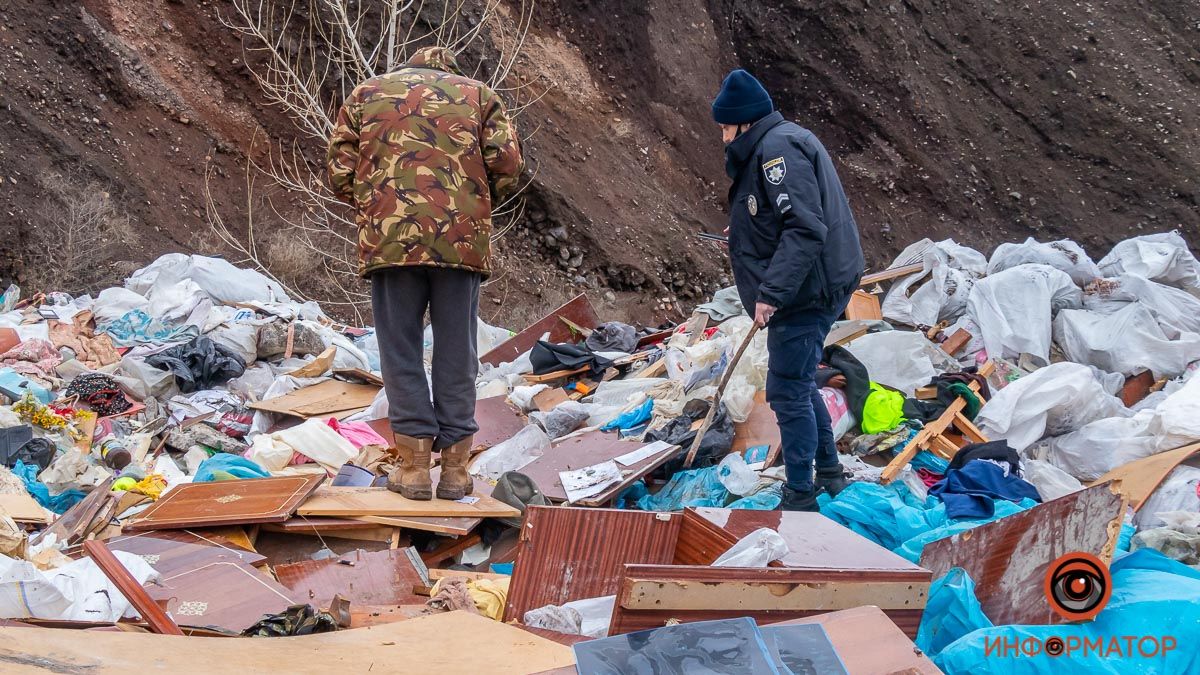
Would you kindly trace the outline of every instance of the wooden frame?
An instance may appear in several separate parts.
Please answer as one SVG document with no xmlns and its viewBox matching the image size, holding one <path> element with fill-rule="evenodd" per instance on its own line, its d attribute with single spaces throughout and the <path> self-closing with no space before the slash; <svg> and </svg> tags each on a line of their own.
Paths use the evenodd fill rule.
<svg viewBox="0 0 1200 675">
<path fill-rule="evenodd" d="M 258 523 L 281 522 L 290 518 L 302 504 L 325 479 L 325 474 L 304 475 L 216 482 L 192 483 L 179 486 L 168 492 L 157 502 L 132 521 L 125 524 L 122 530 L 130 532 L 158 529 L 177 529 Z"/>
</svg>

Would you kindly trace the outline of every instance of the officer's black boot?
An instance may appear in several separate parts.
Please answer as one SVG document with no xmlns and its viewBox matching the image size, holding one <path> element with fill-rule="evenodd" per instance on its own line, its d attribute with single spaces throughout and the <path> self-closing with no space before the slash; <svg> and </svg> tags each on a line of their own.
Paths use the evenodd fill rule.
<svg viewBox="0 0 1200 675">
<path fill-rule="evenodd" d="M 817 490 L 823 489 L 832 497 L 834 497 L 847 486 L 848 482 L 844 473 L 841 464 L 831 467 L 817 467 L 815 474 L 815 485 Z"/>
<path fill-rule="evenodd" d="M 784 484 L 782 494 L 782 499 L 779 509 L 786 511 L 801 511 L 818 512 L 817 496 L 819 493 L 819 488 L 814 488 L 806 492 L 795 491 Z"/>
</svg>

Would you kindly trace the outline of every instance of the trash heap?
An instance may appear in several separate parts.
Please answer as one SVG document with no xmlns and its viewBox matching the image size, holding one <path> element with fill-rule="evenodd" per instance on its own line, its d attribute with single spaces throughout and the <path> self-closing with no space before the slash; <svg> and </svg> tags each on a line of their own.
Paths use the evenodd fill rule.
<svg viewBox="0 0 1200 675">
<path fill-rule="evenodd" d="M 243 666 L 351 646 L 359 658 L 435 659 L 445 672 L 598 672 L 603 659 L 656 659 L 688 644 L 702 664 L 733 656 L 703 653 L 696 636 L 758 639 L 738 663 L 763 661 L 779 672 L 878 672 L 883 667 L 921 672 L 1004 672 L 1014 661 L 983 656 L 987 640 L 1181 632 L 1200 619 L 1200 497 L 1200 377 L 1200 266 L 1178 233 L 1163 233 L 1125 240 L 1096 263 L 1074 241 L 1004 243 L 989 256 L 951 241 L 913 243 L 884 271 L 869 274 L 827 339 L 818 380 L 851 485 L 837 495 L 820 495 L 821 514 L 778 512 L 784 475 L 778 426 L 765 397 L 768 329 L 755 332 L 733 288 L 722 290 L 679 325 L 643 327 L 602 320 L 582 294 L 517 333 L 480 323 L 473 494 L 460 501 L 409 501 L 383 487 L 394 462 L 375 331 L 339 324 L 312 302 L 297 302 L 268 277 L 217 258 L 169 253 L 93 298 L 54 293 L 26 298 L 11 286 L 0 301 L 0 617 L 41 632 L 7 633 L 31 656 L 43 655 L 62 629 L 121 626 L 124 632 L 285 637 L 287 642 L 234 641 Z M 1112 600 L 1092 621 L 1061 626 L 1042 589 L 1050 564 L 1070 551 L 1092 554 L 1111 570 Z M 161 650 L 147 636 L 90 634 L 64 662 Z M 461 650 L 432 648 L 446 634 L 480 636 Z M 1094 654 L 1076 662 L 1104 673 L 1108 663 Z M 190 646 L 163 657 L 185 665 Z M 391 640 L 363 642 L 363 626 Z M 478 653 L 503 654 L 482 668 Z M 426 366 L 434 344 L 426 330 Z"/>
</svg>

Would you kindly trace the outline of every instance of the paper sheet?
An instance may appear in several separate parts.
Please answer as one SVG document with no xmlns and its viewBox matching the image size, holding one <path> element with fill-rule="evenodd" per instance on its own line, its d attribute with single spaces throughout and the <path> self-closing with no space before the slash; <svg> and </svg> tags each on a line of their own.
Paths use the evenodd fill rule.
<svg viewBox="0 0 1200 675">
<path fill-rule="evenodd" d="M 559 477 L 567 496 L 568 502 L 573 503 L 598 494 L 611 485 L 620 482 L 622 477 L 620 469 L 612 460 L 572 471 L 559 471 Z"/>
<path fill-rule="evenodd" d="M 615 458 L 614 461 L 624 466 L 631 466 L 645 459 L 658 454 L 672 447 L 672 444 L 662 441 L 656 441 L 636 450 L 630 452 Z"/>
</svg>

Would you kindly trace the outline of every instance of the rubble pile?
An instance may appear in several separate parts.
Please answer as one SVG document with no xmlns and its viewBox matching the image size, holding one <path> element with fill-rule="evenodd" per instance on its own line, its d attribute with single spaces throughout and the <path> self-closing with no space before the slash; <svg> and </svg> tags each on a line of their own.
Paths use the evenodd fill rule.
<svg viewBox="0 0 1200 675">
<path fill-rule="evenodd" d="M 165 650 L 137 632 L 284 638 L 241 656 L 243 665 L 305 654 L 314 645 L 357 649 L 355 658 L 419 659 L 442 632 L 478 635 L 438 663 L 445 672 L 607 672 L 604 665 L 665 658 L 686 644 L 700 664 L 734 656 L 703 653 L 700 637 L 725 637 L 747 646 L 737 663 L 763 663 L 764 672 L 956 672 L 1004 672 L 1004 661 L 984 658 L 986 641 L 1183 632 L 1200 618 L 1200 457 L 1200 266 L 1178 233 L 1127 239 L 1097 262 L 1072 241 L 1004 243 L 989 256 L 951 241 L 913 243 L 888 269 L 868 275 L 827 340 L 818 380 L 851 485 L 836 495 L 820 495 L 821 514 L 779 511 L 784 476 L 778 427 L 765 396 L 768 328 L 756 331 L 732 288 L 720 291 L 682 324 L 642 327 L 604 321 L 582 294 L 518 333 L 480 323 L 473 494 L 461 500 L 410 501 L 383 487 L 395 462 L 374 330 L 337 323 L 314 302 L 298 302 L 266 276 L 216 258 L 169 254 L 94 297 L 50 293 L 27 298 L 11 286 L 0 300 L 0 618 L 34 632 L 5 646 L 35 654 L 64 629 L 122 626 L 125 634 L 79 633 L 63 663 Z M 1104 566 L 1113 599 L 1085 622 L 1068 624 L 1043 591 L 1053 563 L 1071 552 L 1091 555 Z M 1104 654 L 1077 654 L 1070 667 L 1101 669 Z M 1162 648 L 1162 673 L 1179 657 Z M 365 627 L 388 639 L 362 641 Z M 186 659 L 192 645 L 164 658 Z M 426 331 L 426 367 L 434 346 Z"/>
</svg>

